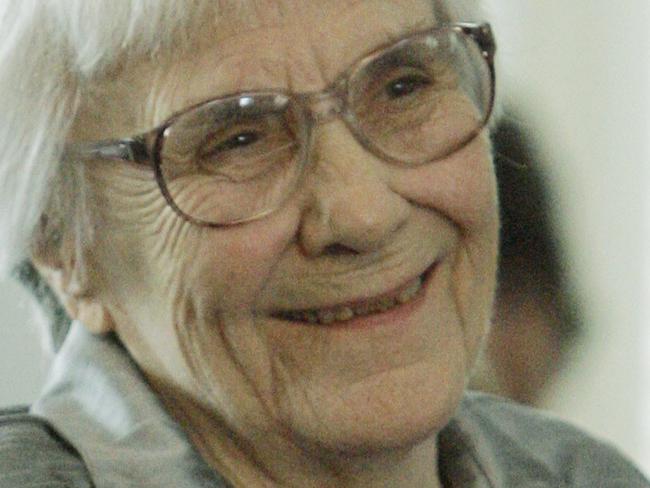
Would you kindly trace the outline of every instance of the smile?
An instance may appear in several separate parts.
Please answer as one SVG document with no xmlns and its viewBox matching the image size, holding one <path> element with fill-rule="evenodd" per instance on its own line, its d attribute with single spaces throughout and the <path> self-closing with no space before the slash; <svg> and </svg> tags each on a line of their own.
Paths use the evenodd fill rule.
<svg viewBox="0 0 650 488">
<path fill-rule="evenodd" d="M 282 311 L 272 314 L 277 318 L 288 321 L 322 325 L 344 323 L 358 317 L 363 317 L 385 313 L 401 307 L 413 301 L 420 296 L 428 277 L 435 268 L 437 263 L 435 263 L 422 274 L 386 294 L 346 304 L 323 308 Z"/>
</svg>

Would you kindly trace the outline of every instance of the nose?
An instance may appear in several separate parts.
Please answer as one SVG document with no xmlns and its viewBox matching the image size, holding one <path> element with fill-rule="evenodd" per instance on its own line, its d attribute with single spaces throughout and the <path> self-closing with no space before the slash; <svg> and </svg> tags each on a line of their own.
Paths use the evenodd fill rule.
<svg viewBox="0 0 650 488">
<path fill-rule="evenodd" d="M 319 126 L 314 135 L 311 157 L 311 168 L 305 187 L 308 193 L 306 206 L 302 218 L 299 239 L 304 252 L 309 256 L 338 253 L 358 254 L 371 252 L 379 249 L 390 241 L 407 220 L 412 205 L 404 198 L 390 189 L 389 182 L 390 170 L 387 164 L 367 152 L 356 140 L 343 123 L 339 120 Z"/>
</svg>

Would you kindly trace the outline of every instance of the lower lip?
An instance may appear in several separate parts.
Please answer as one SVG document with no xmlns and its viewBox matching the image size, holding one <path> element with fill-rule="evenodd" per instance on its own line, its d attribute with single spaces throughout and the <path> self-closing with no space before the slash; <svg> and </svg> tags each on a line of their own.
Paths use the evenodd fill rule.
<svg viewBox="0 0 650 488">
<path fill-rule="evenodd" d="M 322 324 L 297 321 L 289 321 L 289 323 L 312 327 L 317 327 L 321 329 L 364 329 L 382 326 L 393 325 L 398 325 L 406 322 L 421 308 L 426 300 L 427 290 L 429 289 L 439 267 L 439 262 L 437 261 L 421 275 L 423 279 L 422 285 L 415 296 L 409 301 L 394 307 L 386 311 L 363 316 L 358 316 L 346 321 L 339 321 L 328 324 Z"/>
</svg>

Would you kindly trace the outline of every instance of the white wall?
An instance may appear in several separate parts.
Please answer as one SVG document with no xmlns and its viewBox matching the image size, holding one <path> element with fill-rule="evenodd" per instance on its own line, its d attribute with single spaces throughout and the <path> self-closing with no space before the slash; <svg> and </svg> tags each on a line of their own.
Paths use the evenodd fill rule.
<svg viewBox="0 0 650 488">
<path fill-rule="evenodd" d="M 44 378 L 46 363 L 44 357 L 41 353 L 39 332 L 34 324 L 34 317 L 31 311 L 32 303 L 31 298 L 25 290 L 13 281 L 0 281 L 0 407 L 30 402 L 35 399 Z"/>
<path fill-rule="evenodd" d="M 648 251 L 650 236 L 647 226 L 650 206 L 644 196 L 650 189 L 648 166 L 650 151 L 650 42 L 648 35 L 650 4 L 647 0 L 489 0 L 494 17 L 494 24 L 500 38 L 499 55 L 503 70 L 502 95 L 517 101 L 543 149 L 545 166 L 554 185 L 560 232 L 567 246 L 570 267 L 584 302 L 586 333 L 584 345 L 576 351 L 574 363 L 547 395 L 547 407 L 594 433 L 613 441 L 650 473 L 650 305 Z"/>
</svg>

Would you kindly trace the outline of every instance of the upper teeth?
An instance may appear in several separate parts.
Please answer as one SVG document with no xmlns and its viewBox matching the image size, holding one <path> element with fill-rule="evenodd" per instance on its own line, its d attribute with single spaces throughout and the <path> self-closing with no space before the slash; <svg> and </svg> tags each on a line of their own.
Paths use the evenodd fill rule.
<svg viewBox="0 0 650 488">
<path fill-rule="evenodd" d="M 313 323 L 328 324 L 350 320 L 356 316 L 364 316 L 380 312 L 384 312 L 393 308 L 398 305 L 406 303 L 414 298 L 422 286 L 422 276 L 414 279 L 411 283 L 398 294 L 394 296 L 387 296 L 375 299 L 370 299 L 354 306 L 341 306 L 325 309 L 282 312 L 280 316 L 289 320 Z"/>
</svg>

